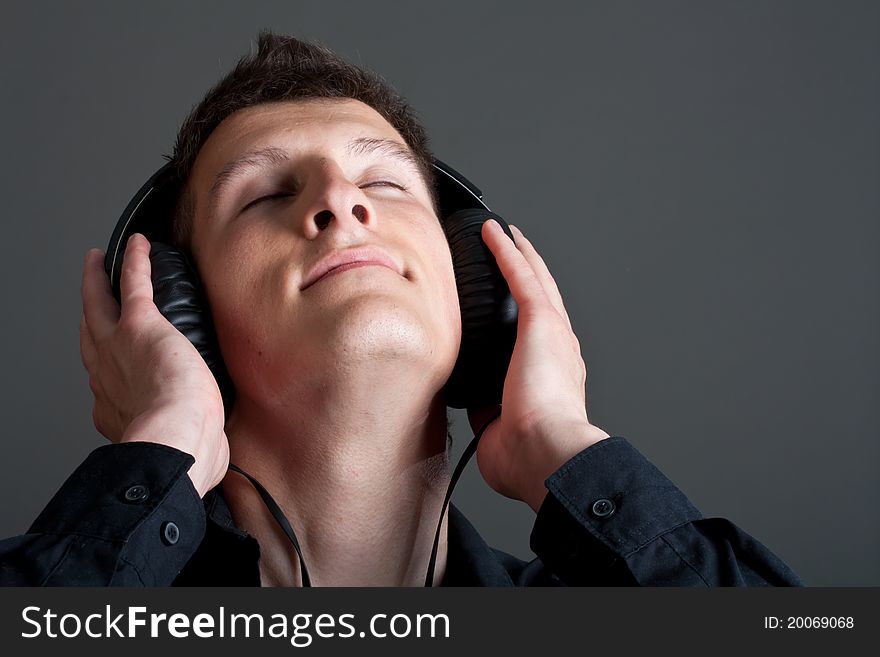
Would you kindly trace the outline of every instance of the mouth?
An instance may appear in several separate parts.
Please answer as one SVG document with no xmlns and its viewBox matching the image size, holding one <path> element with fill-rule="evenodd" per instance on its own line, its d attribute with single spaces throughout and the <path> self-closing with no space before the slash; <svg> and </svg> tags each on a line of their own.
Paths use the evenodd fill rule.
<svg viewBox="0 0 880 657">
<path fill-rule="evenodd" d="M 394 271 L 394 270 L 382 262 L 372 261 L 356 261 L 339 265 L 328 271 L 302 289 L 304 290 L 315 285 L 316 284 L 329 278 L 336 274 L 344 272 L 352 269 L 364 267 L 380 267 Z"/>
<path fill-rule="evenodd" d="M 370 266 L 379 266 L 387 268 L 403 276 L 402 268 L 391 256 L 382 249 L 370 246 L 363 246 L 342 251 L 331 252 L 321 259 L 309 273 L 300 289 L 305 290 L 320 281 L 334 274 L 343 272 L 357 267 Z"/>
</svg>

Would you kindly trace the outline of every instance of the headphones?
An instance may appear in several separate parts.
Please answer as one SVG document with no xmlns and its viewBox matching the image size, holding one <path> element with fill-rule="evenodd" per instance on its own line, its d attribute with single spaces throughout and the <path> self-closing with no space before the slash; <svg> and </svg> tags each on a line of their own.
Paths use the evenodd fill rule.
<svg viewBox="0 0 880 657">
<path fill-rule="evenodd" d="M 441 161 L 433 159 L 438 196 L 438 214 L 451 252 L 460 307 L 462 334 L 460 350 L 453 370 L 444 388 L 447 405 L 453 408 L 477 408 L 501 403 L 504 381 L 516 338 L 518 308 L 491 252 L 482 240 L 481 226 L 489 218 L 496 220 L 510 239 L 514 240 L 508 224 L 483 203 L 481 191 L 463 176 Z M 155 302 L 159 310 L 197 349 L 216 378 L 228 417 L 234 401 L 234 386 L 224 364 L 204 292 L 195 267 L 188 254 L 172 246 L 172 220 L 179 186 L 174 183 L 170 161 L 151 176 L 130 201 L 116 224 L 106 252 L 104 264 L 116 300 L 120 303 L 120 278 L 127 239 L 135 232 L 143 233 L 151 243 L 151 275 Z"/>
</svg>

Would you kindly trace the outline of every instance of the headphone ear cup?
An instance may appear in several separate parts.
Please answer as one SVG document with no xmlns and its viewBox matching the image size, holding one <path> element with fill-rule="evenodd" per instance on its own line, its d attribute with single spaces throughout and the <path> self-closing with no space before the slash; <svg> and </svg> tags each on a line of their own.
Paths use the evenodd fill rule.
<svg viewBox="0 0 880 657">
<path fill-rule="evenodd" d="M 509 227 L 498 215 L 487 210 L 473 208 L 458 211 L 447 217 L 443 224 L 452 257 L 461 312 L 462 336 L 460 351 L 452 373 L 445 387 L 447 405 L 453 408 L 477 408 L 501 403 L 504 382 L 516 339 L 518 307 L 492 253 L 485 244 L 481 234 L 482 224 L 489 218 L 498 221 L 510 239 L 514 239 Z"/>
<path fill-rule="evenodd" d="M 227 419 L 234 401 L 234 388 L 223 361 L 212 320 L 207 308 L 207 303 L 197 271 L 185 253 L 178 249 L 162 242 L 152 242 L 150 255 L 154 302 L 162 315 L 192 343 L 205 361 L 216 380 L 222 396 L 225 412 Z"/>
</svg>

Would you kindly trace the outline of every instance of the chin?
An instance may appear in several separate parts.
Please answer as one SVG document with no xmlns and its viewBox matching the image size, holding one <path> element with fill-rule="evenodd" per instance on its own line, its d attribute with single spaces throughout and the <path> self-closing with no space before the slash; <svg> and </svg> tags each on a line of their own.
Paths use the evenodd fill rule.
<svg viewBox="0 0 880 657">
<path fill-rule="evenodd" d="M 365 381 L 364 385 L 380 385 L 387 377 L 410 370 L 419 384 L 436 379 L 438 387 L 448 379 L 456 361 L 460 339 L 460 321 L 457 316 L 447 317 L 427 305 L 424 299 L 396 294 L 363 294 L 350 296 L 340 302 L 296 308 L 296 319 L 278 317 L 271 325 L 286 324 L 287 331 L 254 335 L 251 319 L 248 334 L 232 340 L 232 344 L 248 346 L 244 349 L 225 350 L 234 369 L 233 380 L 240 382 L 250 381 L 255 388 L 270 396 L 290 381 L 297 380 L 309 387 L 346 375 L 355 376 Z"/>
<path fill-rule="evenodd" d="M 358 362 L 376 367 L 397 362 L 402 368 L 409 364 L 426 372 L 438 367 L 438 357 L 442 351 L 450 351 L 449 339 L 441 338 L 443 328 L 437 324 L 437 318 L 425 308 L 411 309 L 408 304 L 392 300 L 361 300 L 348 304 L 321 323 L 320 342 L 315 347 L 324 353 L 328 360 L 335 360 L 344 367 Z"/>
</svg>

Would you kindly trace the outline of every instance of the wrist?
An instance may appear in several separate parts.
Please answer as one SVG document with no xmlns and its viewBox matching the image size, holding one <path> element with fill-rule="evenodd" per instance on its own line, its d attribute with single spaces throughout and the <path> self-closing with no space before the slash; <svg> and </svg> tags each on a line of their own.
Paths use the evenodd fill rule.
<svg viewBox="0 0 880 657">
<path fill-rule="evenodd" d="M 139 415 L 133 419 L 122 435 L 120 442 L 144 441 L 164 444 L 187 452 L 194 456 L 202 437 L 207 431 L 206 423 L 204 418 L 188 409 L 169 407 L 162 407 L 149 410 Z"/>
<path fill-rule="evenodd" d="M 543 483 L 564 464 L 582 451 L 609 437 L 609 434 L 600 428 L 588 423 L 578 423 L 568 426 L 563 425 L 550 431 L 542 432 L 532 437 L 529 441 L 531 456 L 527 461 L 531 464 L 528 477 L 523 487 L 521 499 L 525 502 L 537 513 L 548 491 Z"/>
<path fill-rule="evenodd" d="M 133 420 L 121 438 L 119 443 L 134 442 L 150 442 L 169 446 L 191 455 L 195 461 L 187 471 L 193 485 L 201 497 L 217 483 L 217 472 L 221 469 L 225 470 L 225 464 L 221 463 L 223 455 L 219 453 L 222 449 L 217 445 L 225 446 L 225 440 L 219 442 L 217 437 L 223 434 L 223 427 L 217 428 L 207 415 L 193 410 L 192 407 L 165 407 L 142 414 Z"/>
</svg>

